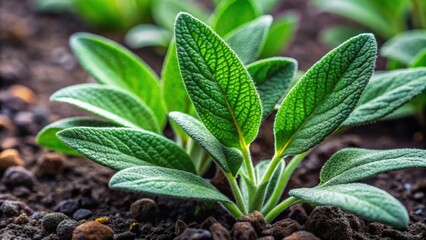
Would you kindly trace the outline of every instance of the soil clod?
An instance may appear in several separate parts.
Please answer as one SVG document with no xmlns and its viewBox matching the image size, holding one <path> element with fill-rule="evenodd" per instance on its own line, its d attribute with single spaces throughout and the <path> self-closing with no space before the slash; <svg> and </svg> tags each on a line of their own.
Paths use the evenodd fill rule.
<svg viewBox="0 0 426 240">
<path fill-rule="evenodd" d="M 296 232 L 287 237 L 286 237 L 282 240 L 321 240 L 313 234 L 309 232 L 305 231 L 299 231 L 297 232 Z"/>
<path fill-rule="evenodd" d="M 175 240 L 208 240 L 212 239 L 212 236 L 210 232 L 206 230 L 203 229 L 187 228 L 184 232 L 175 238 Z"/>
<path fill-rule="evenodd" d="M 248 222 L 238 222 L 234 224 L 231 235 L 233 240 L 255 240 L 257 239 L 257 235 L 255 230 L 253 226 Z"/>
<path fill-rule="evenodd" d="M 219 223 L 215 223 L 211 225 L 210 228 L 209 228 L 212 235 L 212 239 L 215 240 L 231 240 L 231 236 L 228 230 Z"/>
<path fill-rule="evenodd" d="M 56 233 L 60 240 L 71 240 L 74 229 L 79 225 L 77 221 L 68 219 L 61 221 L 58 225 L 56 229 Z"/>
<path fill-rule="evenodd" d="M 91 221 L 83 224 L 79 226 L 73 231 L 72 240 L 113 240 L 114 238 L 114 233 L 112 229 L 111 228 L 96 221 Z"/>
<path fill-rule="evenodd" d="M 12 189 L 19 186 L 28 187 L 26 188 L 32 189 L 33 186 L 35 181 L 34 176 L 32 172 L 20 166 L 12 166 L 14 167 L 9 167 L 5 172 L 3 178 L 3 182 L 8 189 Z"/>
<path fill-rule="evenodd" d="M 284 219 L 273 224 L 271 228 L 262 231 L 262 235 L 272 235 L 277 239 L 281 239 L 290 235 L 295 232 L 300 228 L 300 224 L 296 221 L 291 219 Z"/>
<path fill-rule="evenodd" d="M 147 198 L 142 198 L 132 203 L 130 209 L 131 214 L 135 219 L 139 221 L 146 220 L 155 216 L 156 207 L 156 203 L 153 199 Z"/>
</svg>

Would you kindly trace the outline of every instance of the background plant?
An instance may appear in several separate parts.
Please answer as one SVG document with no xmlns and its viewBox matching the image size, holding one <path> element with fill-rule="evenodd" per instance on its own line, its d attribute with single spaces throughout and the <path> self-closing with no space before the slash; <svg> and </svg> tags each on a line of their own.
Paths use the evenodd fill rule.
<svg viewBox="0 0 426 240">
<path fill-rule="evenodd" d="M 393 75 L 382 75 L 380 82 L 392 81 L 391 86 L 382 87 L 368 84 L 374 68 L 377 48 L 374 37 L 370 34 L 362 34 L 347 41 L 329 53 L 304 74 L 294 87 L 288 90 L 292 78 L 280 78 L 287 85 L 279 90 L 276 83 L 256 88 L 249 72 L 256 68 L 259 76 L 267 75 L 261 66 L 266 60 L 246 67 L 224 40 L 205 24 L 187 14 L 180 14 L 176 21 L 176 52 L 183 83 L 200 120 L 185 113 L 173 112 L 169 114 L 170 118 L 211 156 L 217 166 L 226 176 L 233 192 L 235 203 L 218 191 L 209 183 L 195 174 L 195 169 L 189 155 L 174 143 L 155 133 L 133 128 L 111 127 L 76 127 L 68 128 L 57 133 L 61 141 L 78 152 L 102 164 L 120 171 L 110 180 L 110 188 L 144 192 L 168 196 L 219 202 L 235 216 L 239 217 L 254 210 L 260 210 L 270 222 L 283 210 L 296 203 L 307 202 L 317 205 L 328 205 L 337 206 L 367 219 L 378 221 L 402 228 L 408 224 L 408 214 L 402 205 L 389 194 L 377 188 L 355 182 L 386 171 L 416 167 L 426 167 L 426 151 L 415 149 L 375 150 L 359 149 L 344 149 L 332 156 L 322 169 L 320 184 L 313 188 L 294 189 L 290 191 L 290 197 L 279 203 L 283 191 L 293 172 L 310 150 L 326 137 L 341 127 L 369 123 L 384 117 L 402 105 L 425 88 L 426 68 L 393 71 Z M 285 96 L 274 122 L 275 153 L 270 161 L 262 161 L 254 168 L 249 150 L 251 142 L 256 138 L 261 122 L 271 111 L 282 95 Z M 289 68 L 287 73 L 294 74 L 295 68 Z M 410 87 L 402 84 L 410 80 Z M 287 165 L 283 158 L 291 158 Z M 87 57 L 81 51 L 79 58 Z"/>
</svg>

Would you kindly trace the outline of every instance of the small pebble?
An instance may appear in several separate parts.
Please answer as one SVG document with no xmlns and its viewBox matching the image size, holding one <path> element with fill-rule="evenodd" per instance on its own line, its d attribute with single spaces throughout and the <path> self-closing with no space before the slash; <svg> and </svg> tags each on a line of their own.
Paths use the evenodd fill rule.
<svg viewBox="0 0 426 240">
<path fill-rule="evenodd" d="M 57 212 L 53 212 L 45 215 L 42 219 L 42 225 L 45 230 L 49 232 L 55 232 L 58 225 L 58 224 L 64 220 L 69 219 L 68 216 L 62 213 Z"/>
<path fill-rule="evenodd" d="M 305 231 L 299 231 L 297 232 L 296 232 L 287 237 L 286 237 L 282 240 L 321 240 L 313 234 L 309 232 Z"/>
<path fill-rule="evenodd" d="M 59 204 L 54 207 L 54 211 L 60 212 L 68 215 L 72 215 L 75 211 L 79 209 L 79 204 L 78 200 L 64 200 L 66 201 L 61 201 Z"/>
<path fill-rule="evenodd" d="M 10 217 L 17 216 L 21 213 L 32 214 L 33 212 L 34 211 L 25 204 L 25 203 L 18 201 L 9 200 L 5 200 L 0 206 L 0 213 L 7 217 Z"/>
<path fill-rule="evenodd" d="M 21 85 L 14 85 L 8 88 L 8 92 L 14 97 L 18 98 L 23 101 L 29 104 L 31 104 L 35 101 L 36 97 L 36 95 L 32 90 L 25 86 Z"/>
<path fill-rule="evenodd" d="M 78 209 L 78 210 L 74 212 L 73 217 L 76 221 L 80 221 L 81 220 L 90 218 L 92 215 L 92 211 L 87 209 Z"/>
<path fill-rule="evenodd" d="M 182 234 L 188 227 L 186 223 L 179 219 L 176 221 L 175 228 L 175 234 L 178 235 Z"/>
<path fill-rule="evenodd" d="M 0 148 L 2 149 L 6 149 L 15 148 L 19 147 L 19 143 L 17 139 L 18 138 L 12 137 L 5 137 L 0 144 Z"/>
<path fill-rule="evenodd" d="M 136 234 L 132 232 L 128 231 L 126 232 L 125 232 L 117 234 L 114 235 L 114 240 L 132 240 L 136 238 Z"/>
<path fill-rule="evenodd" d="M 65 162 L 65 158 L 63 155 L 56 153 L 49 153 L 41 155 L 38 159 L 37 164 L 36 173 L 40 176 L 53 176 L 59 174 L 61 174 Z"/>
<path fill-rule="evenodd" d="M 156 206 L 156 202 L 153 200 L 149 198 L 143 198 L 138 200 L 131 204 L 130 210 L 132 217 L 133 217 L 138 220 L 145 220 L 155 215 Z"/>
<path fill-rule="evenodd" d="M 14 167 L 9 167 L 5 172 L 3 178 L 3 182 L 7 187 L 13 189 L 14 187 L 23 186 L 32 189 L 32 188 L 34 184 L 34 177 L 32 172 L 20 166 L 12 166 Z"/>
<path fill-rule="evenodd" d="M 231 235 L 233 240 L 256 240 L 257 238 L 256 232 L 252 225 L 248 222 L 238 222 L 234 224 Z"/>
<path fill-rule="evenodd" d="M 3 115 L 0 115 L 0 130 L 4 129 L 11 130 L 13 129 L 13 125 L 10 119 L 10 118 L 5 115 L 1 114 Z"/>
<path fill-rule="evenodd" d="M 56 233 L 60 240 L 71 240 L 72 238 L 73 232 L 75 228 L 79 225 L 77 221 L 73 220 L 64 220 L 60 222 L 56 228 Z"/>
<path fill-rule="evenodd" d="M 100 223 L 95 221 L 91 221 L 83 224 L 79 226 L 73 231 L 72 240 L 113 240 L 114 238 L 114 233 L 112 229 L 111 228 Z"/>
<path fill-rule="evenodd" d="M 6 149 L 0 153 L 0 170 L 5 170 L 10 167 L 13 166 L 23 166 L 24 164 L 24 162 L 21 157 L 19 153 L 16 149 Z"/>
<path fill-rule="evenodd" d="M 38 220 L 43 218 L 47 213 L 48 212 L 42 211 L 37 211 L 33 213 L 30 217 L 31 219 Z"/>
<path fill-rule="evenodd" d="M 30 220 L 28 216 L 24 213 L 23 213 L 20 215 L 16 218 L 15 217 L 14 223 L 17 224 L 25 224 L 30 222 Z"/>
<path fill-rule="evenodd" d="M 187 228 L 182 234 L 175 238 L 175 240 L 210 240 L 212 237 L 210 232 L 206 230 L 202 229 Z"/>
<path fill-rule="evenodd" d="M 215 240 L 230 240 L 231 238 L 229 231 L 219 223 L 215 223 L 211 225 L 209 229 L 212 235 L 212 239 Z"/>
</svg>

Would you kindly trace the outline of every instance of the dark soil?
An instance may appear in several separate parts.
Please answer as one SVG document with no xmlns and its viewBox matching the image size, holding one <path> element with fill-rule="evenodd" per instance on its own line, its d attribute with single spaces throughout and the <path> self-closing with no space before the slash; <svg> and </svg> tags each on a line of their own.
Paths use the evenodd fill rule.
<svg viewBox="0 0 426 240">
<path fill-rule="evenodd" d="M 48 97 L 55 91 L 63 87 L 87 81 L 87 74 L 79 67 L 68 46 L 68 38 L 74 32 L 91 30 L 70 14 L 52 15 L 35 14 L 27 1 L 2 1 L 0 12 L 0 152 L 12 149 L 18 150 L 19 156 L 12 153 L 14 165 L 24 166 L 0 169 L 0 239 L 69 239 L 74 228 L 80 224 L 79 231 L 84 233 L 84 227 L 94 229 L 100 226 L 80 225 L 91 220 L 95 220 L 112 229 L 115 239 L 173 239 L 177 236 L 181 239 L 397 239 L 426 239 L 426 170 L 397 171 L 380 175 L 365 182 L 386 190 L 402 202 L 410 214 L 410 227 L 406 230 L 397 230 L 381 224 L 362 220 L 337 208 L 327 207 L 294 206 L 279 216 L 274 224 L 267 224 L 260 215 L 255 213 L 237 221 L 218 205 L 190 201 L 147 196 L 142 194 L 108 190 L 108 181 L 114 172 L 83 158 L 75 158 L 49 152 L 36 144 L 34 137 L 43 126 L 59 118 L 85 114 L 68 106 L 48 102 Z M 341 135 L 328 138 L 325 143 L 316 148 L 297 170 L 290 184 L 290 188 L 314 185 L 318 183 L 319 170 L 325 161 L 339 149 L 350 146 L 381 149 L 411 147 L 425 148 L 424 133 L 415 118 L 397 120 L 352 129 Z M 305 70 L 327 52 L 327 48 L 318 42 L 318 31 L 322 27 L 341 20 L 313 9 L 306 1 L 288 0 L 275 10 L 277 14 L 290 9 L 301 14 L 301 21 L 295 41 L 285 54 L 298 59 L 301 70 Z M 273 151 L 272 117 L 267 120 L 259 138 L 252 147 L 256 161 L 269 158 Z M 136 52 L 158 72 L 161 67 L 161 56 L 154 49 L 143 49 Z M 122 40 L 114 34 L 106 34 L 110 38 Z M 101 230 L 107 239 L 108 230 Z"/>
</svg>

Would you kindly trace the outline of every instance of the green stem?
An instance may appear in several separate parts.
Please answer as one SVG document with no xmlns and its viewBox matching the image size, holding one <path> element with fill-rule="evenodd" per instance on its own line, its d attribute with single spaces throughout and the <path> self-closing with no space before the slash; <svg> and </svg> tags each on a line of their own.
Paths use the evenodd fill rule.
<svg viewBox="0 0 426 240">
<path fill-rule="evenodd" d="M 265 220 L 268 222 L 272 222 L 279 214 L 289 207 L 295 204 L 303 202 L 303 201 L 297 198 L 293 197 L 289 197 L 274 208 L 265 216 Z"/>
<path fill-rule="evenodd" d="M 235 177 L 230 173 L 225 173 L 224 171 L 224 173 L 227 178 L 230 185 L 231 189 L 236 201 L 239 208 L 242 212 L 242 213 L 246 214 L 247 212 L 246 207 L 245 207 L 241 192 L 236 181 Z"/>
<path fill-rule="evenodd" d="M 201 164 L 200 165 L 199 171 L 202 176 L 210 167 L 212 162 L 210 156 L 207 152 L 202 150 L 201 156 L 200 159 Z"/>
<path fill-rule="evenodd" d="M 242 151 L 244 162 L 244 164 L 246 168 L 249 180 L 250 180 L 253 185 L 257 185 L 256 177 L 255 174 L 254 169 L 249 150 L 249 146 L 247 144 L 245 147 L 244 145 Z"/>
<path fill-rule="evenodd" d="M 282 158 L 278 155 L 281 155 L 276 153 L 275 154 L 268 167 L 267 170 L 264 175 L 260 183 L 260 184 L 264 184 L 268 182 L 269 182 L 270 178 L 271 178 L 274 171 L 281 160 Z"/>
<path fill-rule="evenodd" d="M 281 197 L 293 173 L 302 160 L 305 158 L 308 153 L 309 152 L 304 152 L 293 157 L 286 168 L 285 168 L 284 172 L 279 180 L 277 184 L 274 188 L 273 192 L 271 196 L 265 205 L 262 209 L 262 213 L 265 214 L 269 213 L 273 207 L 277 204 Z"/>
<path fill-rule="evenodd" d="M 225 202 L 227 203 L 222 203 L 222 204 L 235 218 L 239 218 L 243 216 L 244 216 L 244 215 L 237 206 L 233 203 Z"/>
</svg>

